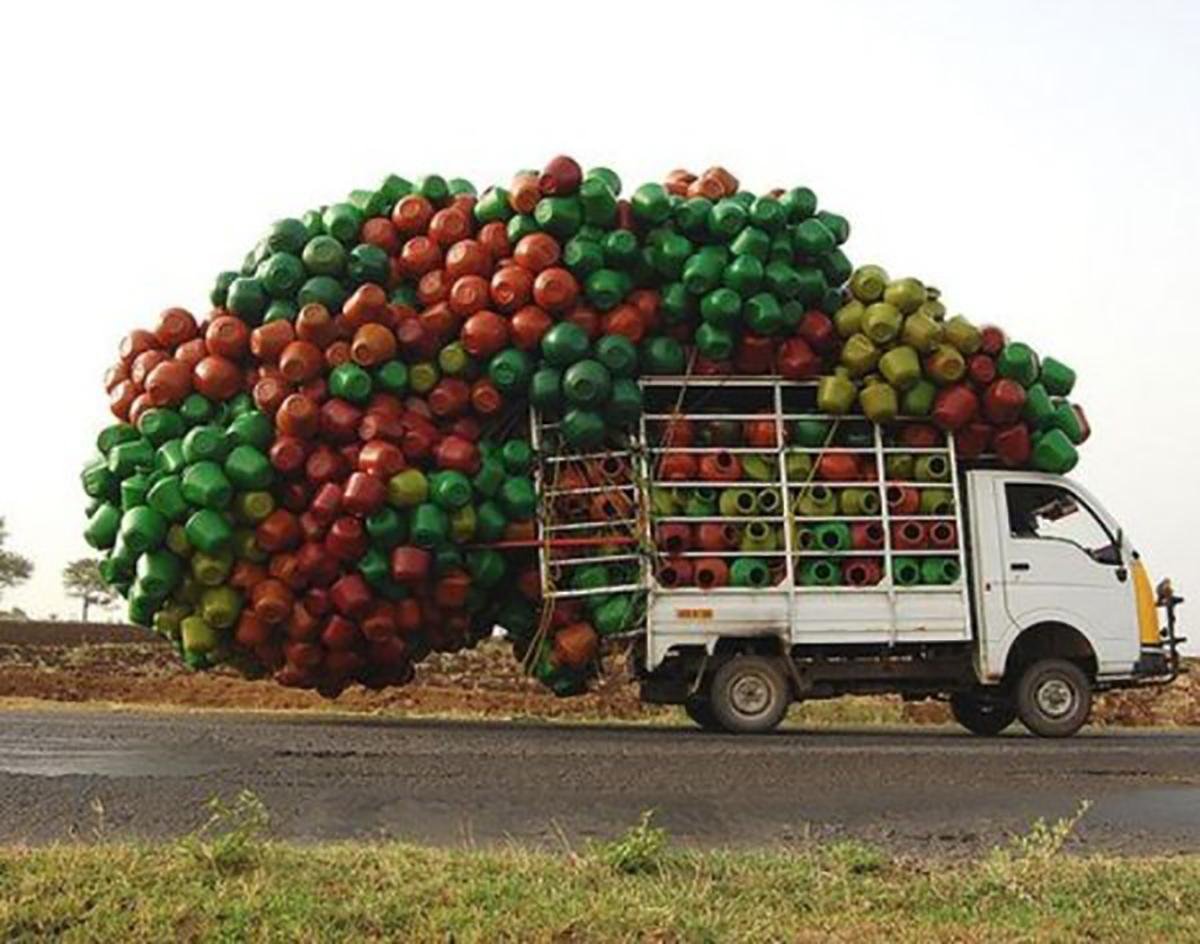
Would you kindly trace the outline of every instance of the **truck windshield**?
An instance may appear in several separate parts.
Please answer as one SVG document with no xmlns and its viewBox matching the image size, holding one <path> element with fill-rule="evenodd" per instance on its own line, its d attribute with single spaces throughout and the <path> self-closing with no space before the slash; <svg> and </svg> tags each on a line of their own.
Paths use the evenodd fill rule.
<svg viewBox="0 0 1200 944">
<path fill-rule="evenodd" d="M 1005 486 L 1010 530 L 1014 538 L 1062 541 L 1074 545 L 1098 562 L 1106 564 L 1120 564 L 1120 556 L 1112 536 L 1095 514 L 1072 493 L 1061 486 L 1030 483 L 1012 483 Z"/>
</svg>

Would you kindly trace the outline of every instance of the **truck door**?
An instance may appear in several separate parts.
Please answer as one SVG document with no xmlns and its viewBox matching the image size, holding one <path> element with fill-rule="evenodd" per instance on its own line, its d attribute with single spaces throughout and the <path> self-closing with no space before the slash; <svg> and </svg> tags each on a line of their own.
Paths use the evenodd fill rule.
<svg viewBox="0 0 1200 944">
<path fill-rule="evenodd" d="M 1131 581 L 1117 545 L 1117 539 L 1080 497 L 1064 484 L 1010 480 L 996 483 L 1003 493 L 1005 515 L 1000 521 L 1004 599 L 1007 612 L 1017 627 L 1025 628 L 1045 619 L 1071 624 L 1091 640 L 1099 662 L 1124 660 L 1127 641 L 1137 644 L 1136 617 Z M 1136 659 L 1136 644 L 1131 659 Z"/>
</svg>

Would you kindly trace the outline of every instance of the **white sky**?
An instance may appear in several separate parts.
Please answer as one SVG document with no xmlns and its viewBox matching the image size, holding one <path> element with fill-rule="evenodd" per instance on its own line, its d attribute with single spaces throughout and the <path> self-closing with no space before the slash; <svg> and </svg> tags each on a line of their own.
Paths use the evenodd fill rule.
<svg viewBox="0 0 1200 944">
<path fill-rule="evenodd" d="M 470 3 L 307 4 L 19 4 L 8 11 L 0 48 L 4 132 L 0 256 L 4 330 L 0 376 L 0 513 L 8 518 L 11 547 L 35 558 L 36 577 L 1 601 L 38 615 L 73 612 L 59 585 L 63 564 L 86 553 L 78 470 L 107 415 L 101 377 L 122 334 L 175 304 L 201 311 L 214 273 L 235 266 L 269 222 L 375 183 L 388 171 L 411 177 L 430 170 L 489 184 L 562 151 L 616 169 L 627 183 L 659 179 L 672 167 L 725 163 L 752 189 L 804 183 L 853 223 L 849 256 L 938 284 L 952 309 L 991 322 L 1074 365 L 1094 433 L 1077 474 L 1126 526 L 1156 579 L 1170 573 L 1181 590 L 1200 594 L 1200 503 L 1195 492 L 1200 394 L 1198 293 L 1200 230 L 1200 4 L 1180 2 L 832 3 Z"/>
</svg>

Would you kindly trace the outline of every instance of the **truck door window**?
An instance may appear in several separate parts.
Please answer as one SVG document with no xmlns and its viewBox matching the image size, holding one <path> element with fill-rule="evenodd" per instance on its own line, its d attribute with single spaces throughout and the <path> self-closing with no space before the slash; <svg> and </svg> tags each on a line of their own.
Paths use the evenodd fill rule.
<svg viewBox="0 0 1200 944">
<path fill-rule="evenodd" d="M 1099 563 L 1115 565 L 1120 563 L 1120 556 L 1112 536 L 1091 510 L 1066 489 L 1058 486 L 1029 483 L 1013 483 L 1005 486 L 1010 532 L 1013 538 L 1061 541 L 1075 546 Z"/>
</svg>

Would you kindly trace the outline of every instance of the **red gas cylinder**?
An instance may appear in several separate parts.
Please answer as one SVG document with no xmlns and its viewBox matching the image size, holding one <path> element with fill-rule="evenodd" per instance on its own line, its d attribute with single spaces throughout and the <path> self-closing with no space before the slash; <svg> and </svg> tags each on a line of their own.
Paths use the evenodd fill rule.
<svg viewBox="0 0 1200 944">
<path fill-rule="evenodd" d="M 694 578 L 694 569 L 690 560 L 686 558 L 668 558 L 659 565 L 657 573 L 658 582 L 665 588 L 672 588 L 683 587 L 692 585 Z"/>
<path fill-rule="evenodd" d="M 431 411 L 435 417 L 444 420 L 462 415 L 469 407 L 471 395 L 471 388 L 468 382 L 458 377 L 443 377 L 429 392 L 427 399 Z"/>
<path fill-rule="evenodd" d="M 550 159 L 537 179 L 537 185 L 541 193 L 547 195 L 567 196 L 577 191 L 582 181 L 582 169 L 574 159 L 565 155 L 560 155 Z"/>
<path fill-rule="evenodd" d="M 340 569 L 338 560 L 328 553 L 320 540 L 310 540 L 303 544 L 296 553 L 296 561 L 298 569 L 312 587 L 326 587 L 338 577 Z"/>
<path fill-rule="evenodd" d="M 856 550 L 871 550 L 882 548 L 884 544 L 884 531 L 882 525 L 878 522 L 856 522 L 851 527 L 851 545 Z"/>
<path fill-rule="evenodd" d="M 513 345 L 522 350 L 531 351 L 538 347 L 543 336 L 553 326 L 553 321 L 548 313 L 535 305 L 524 305 L 513 315 L 508 328 Z"/>
<path fill-rule="evenodd" d="M 688 481 L 696 479 L 698 472 L 696 458 L 691 453 L 672 451 L 661 456 L 659 462 L 659 478 L 668 481 Z"/>
<path fill-rule="evenodd" d="M 536 304 L 547 311 L 554 312 L 564 311 L 576 302 L 579 292 L 579 284 L 569 270 L 559 267 L 550 267 L 538 273 L 533 285 L 533 297 Z"/>
<path fill-rule="evenodd" d="M 717 558 L 705 558 L 696 562 L 694 566 L 694 575 L 695 585 L 703 589 L 714 589 L 726 586 L 729 580 L 729 574 L 728 567 L 724 560 Z"/>
<path fill-rule="evenodd" d="M 475 443 L 459 435 L 450 435 L 443 438 L 434 449 L 434 459 L 438 468 L 456 470 L 472 476 L 479 471 L 481 460 L 479 449 Z"/>
<path fill-rule="evenodd" d="M 323 646 L 329 650 L 350 650 L 360 643 L 363 635 L 355 623 L 345 616 L 340 614 L 335 614 L 326 621 L 320 632 L 320 639 Z"/>
<path fill-rule="evenodd" d="M 804 314 L 797 329 L 797 334 L 807 342 L 813 350 L 823 354 L 831 351 L 838 346 L 840 339 L 832 320 L 827 314 L 818 310 L 810 310 Z"/>
<path fill-rule="evenodd" d="M 378 641 L 395 636 L 398 630 L 395 607 L 386 601 L 376 600 L 360 621 L 361 634 L 369 641 Z"/>
<path fill-rule="evenodd" d="M 934 549 L 952 549 L 957 547 L 957 530 L 953 522 L 932 522 L 928 527 L 927 533 L 929 546 Z"/>
<path fill-rule="evenodd" d="M 209 322 L 205 332 L 205 342 L 209 353 L 236 361 L 244 357 L 249 349 L 250 332 L 248 326 L 239 318 L 229 315 L 220 315 Z"/>
<path fill-rule="evenodd" d="M 842 481 L 847 482 L 859 480 L 861 476 L 858 458 L 855 454 L 837 451 L 823 453 L 819 458 L 817 465 L 817 477 L 825 481 Z"/>
<path fill-rule="evenodd" d="M 732 549 L 737 545 L 738 535 L 736 529 L 732 523 L 706 522 L 696 526 L 695 544 L 698 549 L 713 552 L 717 552 Z"/>
<path fill-rule="evenodd" d="M 513 312 L 528 304 L 533 296 L 534 273 L 530 269 L 520 265 L 511 264 L 497 270 L 490 279 L 489 292 L 492 303 L 499 311 L 507 313 Z"/>
<path fill-rule="evenodd" d="M 997 356 L 1003 348 L 1006 342 L 1005 334 L 999 327 L 987 325 L 980 328 L 981 343 L 980 350 L 983 354 L 993 357 Z"/>
<path fill-rule="evenodd" d="M 463 324 L 460 334 L 460 339 L 465 350 L 474 357 L 487 358 L 503 349 L 509 342 L 509 322 L 497 313 L 485 309 L 476 312 Z"/>
<path fill-rule="evenodd" d="M 807 379 L 819 375 L 822 369 L 822 360 L 803 338 L 796 337 L 785 340 L 780 346 L 777 353 L 776 361 L 779 374 L 786 379 L 793 380 Z"/>
<path fill-rule="evenodd" d="M 342 502 L 343 509 L 351 514 L 366 517 L 381 509 L 387 497 L 387 487 L 381 479 L 363 472 L 356 471 L 349 476 L 344 486 Z"/>
<path fill-rule="evenodd" d="M 342 444 L 356 441 L 358 437 L 358 428 L 363 415 L 362 411 L 347 401 L 335 398 L 324 401 L 320 408 L 320 433 L 325 440 L 331 443 Z"/>
<path fill-rule="evenodd" d="M 927 536 L 925 524 L 915 521 L 896 522 L 892 526 L 892 547 L 896 550 L 913 550 L 925 548 L 927 541 Z"/>
<path fill-rule="evenodd" d="M 366 552 L 368 545 L 368 538 L 360 522 L 355 517 L 341 516 L 332 522 L 324 542 L 326 550 L 335 557 L 347 563 L 356 561 Z"/>
<path fill-rule="evenodd" d="M 1028 463 L 1031 455 L 1031 440 L 1027 426 L 1023 423 L 1018 423 L 995 431 L 992 437 L 992 445 L 1001 463 L 1010 468 L 1022 467 Z"/>
<path fill-rule="evenodd" d="M 177 359 L 164 361 L 156 366 L 148 373 L 144 385 L 145 393 L 153 405 L 166 407 L 175 406 L 182 402 L 192 390 L 192 369 L 184 362 Z"/>
<path fill-rule="evenodd" d="M 993 423 L 1001 426 L 1015 423 L 1020 417 L 1025 404 L 1026 394 L 1021 384 L 1014 380 L 1006 378 L 1001 378 L 992 382 L 984 392 L 982 400 L 984 416 Z"/>
<path fill-rule="evenodd" d="M 985 453 L 991 444 L 994 427 L 984 422 L 972 422 L 964 427 L 955 431 L 954 438 L 956 454 L 961 459 L 974 459 Z"/>
<path fill-rule="evenodd" d="M 598 636 L 589 623 L 583 622 L 574 622 L 558 630 L 554 636 L 552 653 L 555 663 L 573 668 L 581 668 L 596 658 L 598 651 Z"/>
<path fill-rule="evenodd" d="M 276 625 L 282 623 L 290 614 L 294 599 L 293 592 L 279 579 L 269 578 L 257 584 L 251 593 L 250 604 L 255 616 L 267 625 Z"/>
<path fill-rule="evenodd" d="M 340 578 L 330 587 L 330 599 L 338 613 L 349 618 L 357 618 L 365 614 L 373 602 L 373 597 L 370 587 L 359 573 L 351 573 Z"/>
<path fill-rule="evenodd" d="M 977 353 L 969 358 L 967 362 L 967 376 L 972 382 L 981 387 L 985 387 L 993 382 L 996 376 L 996 367 L 994 359 L 987 354 Z"/>
<path fill-rule="evenodd" d="M 198 333 L 197 323 L 193 315 L 185 309 L 176 307 L 166 309 L 160 314 L 157 326 L 153 334 L 158 344 L 165 349 L 172 350 L 179 345 L 196 337 Z"/>
<path fill-rule="evenodd" d="M 690 421 L 679 418 L 673 418 L 664 422 L 660 444 L 664 448 L 675 448 L 693 446 L 695 441 L 694 428 Z"/>
<path fill-rule="evenodd" d="M 897 435 L 897 440 L 900 445 L 911 448 L 935 448 L 943 441 L 943 434 L 935 427 L 927 424 L 915 423 L 903 426 Z"/>
<path fill-rule="evenodd" d="M 339 452 L 325 445 L 318 445 L 309 455 L 305 464 L 305 476 L 311 483 L 318 485 L 340 479 L 347 473 L 347 462 Z"/>
<path fill-rule="evenodd" d="M 471 407 L 478 414 L 485 417 L 493 416 L 501 410 L 504 404 L 503 396 L 489 379 L 483 378 L 475 382 L 471 388 Z"/>
<path fill-rule="evenodd" d="M 431 565 L 431 556 L 429 552 L 416 546 L 407 545 L 395 548 L 392 552 L 391 561 L 391 571 L 393 579 L 401 583 L 414 584 L 423 582 L 428 575 Z"/>
<path fill-rule="evenodd" d="M 873 558 L 857 558 L 844 561 L 842 565 L 842 580 L 845 585 L 859 587 L 877 585 L 882 578 L 882 566 L 880 560 Z"/>
<path fill-rule="evenodd" d="M 747 333 L 740 336 L 734 357 L 734 367 L 737 372 L 749 375 L 766 375 L 772 373 L 776 357 L 777 339 Z"/>
<path fill-rule="evenodd" d="M 691 549 L 692 543 L 692 530 L 689 525 L 681 523 L 667 523 L 658 525 L 655 530 L 655 544 L 662 552 L 672 555 L 676 555 Z"/>
<path fill-rule="evenodd" d="M 886 495 L 889 512 L 894 516 L 904 516 L 918 514 L 920 507 L 920 491 L 912 486 L 887 486 Z"/>
<path fill-rule="evenodd" d="M 397 473 L 404 470 L 407 466 L 403 453 L 397 445 L 382 439 L 372 439 L 365 443 L 359 453 L 357 466 L 360 470 L 375 476 L 385 481 Z"/>
<path fill-rule="evenodd" d="M 471 577 L 467 572 L 461 569 L 456 568 L 448 571 L 439 578 L 435 586 L 434 599 L 438 606 L 444 609 L 455 610 L 461 609 L 465 606 L 471 585 Z"/>
<path fill-rule="evenodd" d="M 489 285 L 486 279 L 477 275 L 468 275 L 457 279 L 452 283 L 448 298 L 448 304 L 454 313 L 465 318 L 486 307 L 490 301 Z"/>
<path fill-rule="evenodd" d="M 751 420 L 743 423 L 743 442 L 748 447 L 767 449 L 777 449 L 777 427 L 774 418 L 759 420 Z"/>
<path fill-rule="evenodd" d="M 646 323 L 642 312 L 635 306 L 631 304 L 621 304 L 604 314 L 600 322 L 600 330 L 607 334 L 617 334 L 625 337 L 635 344 L 639 344 L 644 338 L 646 331 Z"/>
<path fill-rule="evenodd" d="M 301 541 L 301 534 L 298 519 L 292 512 L 282 509 L 277 509 L 257 525 L 255 533 L 256 542 L 262 550 L 272 554 L 293 548 Z"/>
<path fill-rule="evenodd" d="M 697 471 L 700 479 L 705 481 L 720 482 L 731 482 L 740 480 L 742 476 L 742 466 L 737 457 L 731 453 L 724 451 L 714 453 L 704 453 L 700 458 Z"/>
<path fill-rule="evenodd" d="M 944 430 L 960 430 L 974 419 L 978 411 L 978 398 L 968 385 L 960 383 L 940 390 L 936 395 L 931 418 Z"/>
</svg>

